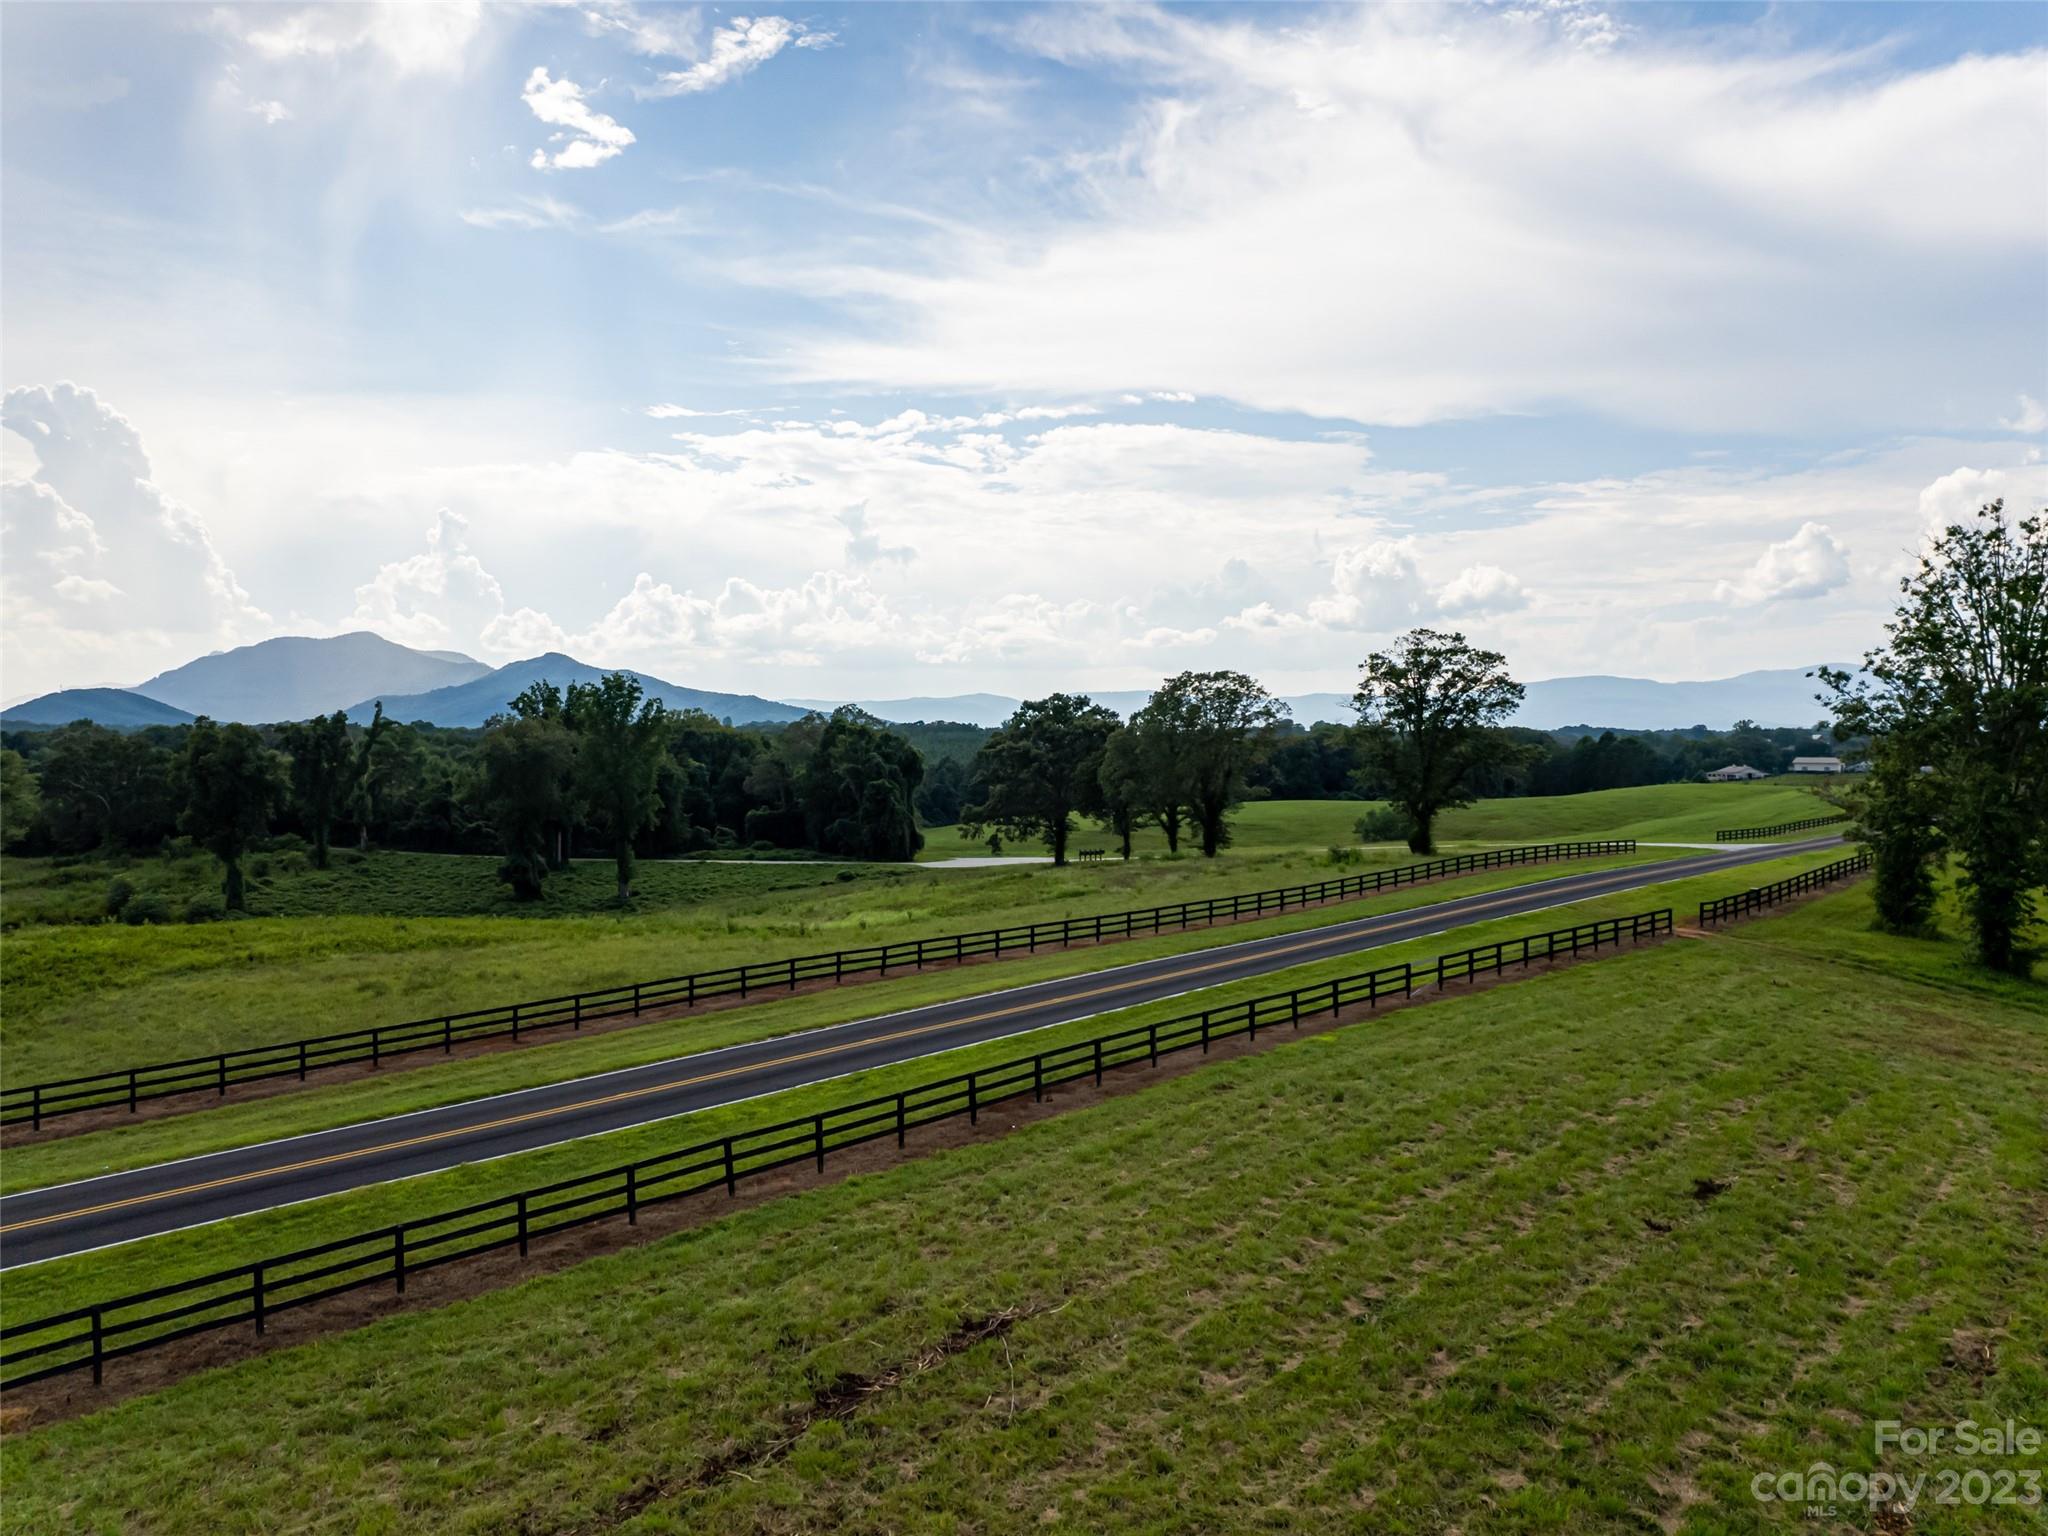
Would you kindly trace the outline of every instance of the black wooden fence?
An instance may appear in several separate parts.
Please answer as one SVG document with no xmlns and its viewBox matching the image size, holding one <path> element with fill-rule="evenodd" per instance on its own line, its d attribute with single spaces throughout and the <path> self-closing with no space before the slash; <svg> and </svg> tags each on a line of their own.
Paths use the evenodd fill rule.
<svg viewBox="0 0 2048 1536">
<path fill-rule="evenodd" d="M 1714 835 L 1717 842 L 1745 841 L 1829 826 L 1851 819 L 1849 813 L 1843 812 L 1825 816 L 1788 822 L 1767 826 L 1717 830 Z"/>
<path fill-rule="evenodd" d="M 261 1334 L 271 1316 L 358 1289 L 389 1284 L 401 1295 L 411 1275 L 514 1245 L 523 1256 L 534 1239 L 616 1217 L 634 1223 L 643 1208 L 722 1188 L 735 1195 L 739 1181 L 810 1162 L 822 1173 L 828 1155 L 892 1136 L 900 1147 L 912 1129 L 963 1116 L 975 1123 L 981 1110 L 1028 1095 L 1039 1100 L 1052 1087 L 1181 1052 L 1326 1014 L 1563 956 L 1574 956 L 1672 932 L 1674 914 L 1667 908 L 1464 949 L 1422 965 L 1395 965 L 1058 1045 L 1041 1052 L 518 1192 L 0 1329 L 0 1386 L 11 1388 L 85 1368 L 100 1382 L 105 1362 L 213 1330 L 248 1325 Z"/>
<path fill-rule="evenodd" d="M 27 1124 L 36 1129 L 53 1117 L 112 1107 L 135 1109 L 143 1101 L 199 1091 L 225 1095 L 229 1085 L 294 1076 L 303 1082 L 312 1071 L 426 1051 L 451 1052 L 457 1044 L 582 1024 L 725 997 L 794 990 L 801 984 L 987 957 L 1165 932 L 1233 919 L 1269 916 L 1323 903 L 1354 899 L 1447 875 L 1566 859 L 1635 852 L 1633 839 L 1520 846 L 1455 856 L 1301 885 L 1150 908 L 912 940 L 763 962 L 506 1005 L 0 1089 L 0 1125 Z"/>
<path fill-rule="evenodd" d="M 1852 856 L 1765 886 L 1700 903 L 1699 922 L 1701 926 L 1747 915 L 1869 869 L 1873 862 L 1867 849 Z"/>
</svg>

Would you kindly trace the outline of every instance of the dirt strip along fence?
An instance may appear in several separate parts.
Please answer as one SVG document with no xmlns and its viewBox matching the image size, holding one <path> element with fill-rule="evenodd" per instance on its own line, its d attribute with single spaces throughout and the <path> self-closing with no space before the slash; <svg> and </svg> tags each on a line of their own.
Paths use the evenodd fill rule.
<svg viewBox="0 0 2048 1536">
<path fill-rule="evenodd" d="M 985 958 L 1154 934 L 1239 919 L 1275 916 L 1310 906 L 1355 899 L 1449 875 L 1637 851 L 1633 839 L 1532 845 L 1465 854 L 1295 886 L 1149 908 L 932 937 L 749 964 L 387 1025 L 282 1042 L 0 1089 L 0 1125 L 28 1124 L 33 1130 L 62 1115 L 125 1105 L 132 1113 L 143 1101 L 209 1090 L 224 1097 L 230 1085 L 295 1076 L 302 1082 L 314 1071 L 427 1051 L 451 1053 L 457 1044 L 521 1034 L 699 1004 L 708 1000 L 795 990 L 799 985 Z"/>
<path fill-rule="evenodd" d="M 900 1148 L 910 1130 L 962 1116 L 975 1123 L 983 1110 L 1028 1095 L 1041 1101 L 1048 1089 L 1177 1053 L 1283 1026 L 1449 984 L 1671 934 L 1674 914 L 1666 908 L 1464 949 L 1420 965 L 1404 963 L 1078 1040 L 1026 1056 L 503 1196 L 0 1329 L 0 1387 L 13 1387 L 88 1368 L 99 1384 L 106 1362 L 212 1330 L 251 1325 L 259 1335 L 272 1315 L 366 1287 L 388 1285 L 401 1295 L 411 1275 L 515 1245 L 522 1257 L 536 1238 L 623 1216 L 632 1225 L 643 1208 L 722 1188 L 736 1196 L 738 1182 L 807 1162 L 823 1173 L 828 1155 L 892 1136 Z"/>
<path fill-rule="evenodd" d="M 1704 927 L 1712 923 L 1731 920 L 1759 911 L 1866 871 L 1872 867 L 1872 857 L 1866 849 L 1848 858 L 1761 887 L 1700 903 L 1699 926 Z"/>
<path fill-rule="evenodd" d="M 1848 812 L 1794 821 L 1766 826 L 1717 830 L 1714 835 L 1717 842 L 1740 842 L 1784 834 L 1822 828 L 1852 819 Z"/>
</svg>

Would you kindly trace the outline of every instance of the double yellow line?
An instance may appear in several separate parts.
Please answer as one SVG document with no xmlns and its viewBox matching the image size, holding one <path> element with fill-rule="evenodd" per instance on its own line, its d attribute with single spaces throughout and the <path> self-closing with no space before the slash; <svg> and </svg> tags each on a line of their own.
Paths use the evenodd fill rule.
<svg viewBox="0 0 2048 1536">
<path fill-rule="evenodd" d="M 0 1234 L 15 1232 L 361 1158 L 372 1157 L 542 1119 L 577 1113 L 598 1107 L 867 1048 L 882 1044 L 1034 1011 L 1053 1003 L 1083 1001 L 1154 984 L 1163 979 L 1178 980 L 1241 964 L 1242 956 L 1189 965 L 1164 978 L 1156 973 L 1046 1000 L 1034 1001 L 717 1070 L 682 1079 L 668 1081 L 360 1148 L 251 1170 L 163 1190 L 144 1193 L 0 1225 Z M 1339 937 L 1325 932 L 1321 937 L 1262 952 L 1267 957 L 1332 946 Z M 1512 894 L 1466 909 L 1477 914 L 1514 903 L 1520 897 Z M 1429 922 L 1428 918 L 1390 924 L 1383 934 Z M 1590 887 L 1574 896 L 1604 894 Z"/>
</svg>

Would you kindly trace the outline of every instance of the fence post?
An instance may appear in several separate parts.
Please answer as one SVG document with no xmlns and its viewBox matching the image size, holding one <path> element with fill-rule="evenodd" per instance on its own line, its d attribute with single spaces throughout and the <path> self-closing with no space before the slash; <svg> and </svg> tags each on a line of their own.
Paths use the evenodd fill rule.
<svg viewBox="0 0 2048 1536">
<path fill-rule="evenodd" d="M 632 1011 L 634 1016 L 638 1017 L 642 1011 L 642 1004 L 641 983 L 635 982 L 632 987 Z"/>
<path fill-rule="evenodd" d="M 103 1383 L 104 1338 L 102 1308 L 94 1307 L 91 1314 L 91 1358 L 93 1383 L 97 1386 Z"/>
<path fill-rule="evenodd" d="M 128 1108 L 130 1113 L 135 1113 L 137 1109 L 138 1096 L 137 1073 L 135 1069 L 130 1069 L 128 1073 Z"/>
<path fill-rule="evenodd" d="M 518 1247 L 522 1257 L 527 1256 L 529 1251 L 528 1206 L 528 1195 L 522 1191 L 517 1198 Z"/>
<path fill-rule="evenodd" d="M 1099 1037 L 1094 1042 L 1093 1056 L 1094 1060 L 1094 1077 L 1096 1085 L 1100 1086 L 1103 1075 L 1103 1056 L 1102 1043 Z"/>
<path fill-rule="evenodd" d="M 696 988 L 696 977 L 694 973 L 686 978 L 686 1007 L 694 1008 L 696 1000 L 695 994 Z"/>
<path fill-rule="evenodd" d="M 906 1095 L 900 1092 L 896 1097 L 896 1138 L 900 1150 L 905 1146 L 906 1124 Z"/>
<path fill-rule="evenodd" d="M 626 1200 L 628 1225 L 637 1225 L 637 1164 L 629 1164 L 626 1169 Z"/>
<path fill-rule="evenodd" d="M 394 1271 L 396 1294 L 404 1295 L 406 1276 L 404 1226 L 398 1225 L 393 1228 L 394 1262 Z M 524 1233 L 523 1206 L 525 1200 L 522 1195 L 522 1240 Z M 522 1253 L 526 1252 L 522 1242 Z"/>
<path fill-rule="evenodd" d="M 581 993 L 572 996 L 572 1030 L 580 1032 L 581 1018 Z"/>
<path fill-rule="evenodd" d="M 971 1125 L 978 1124 L 978 1083 L 976 1074 L 970 1072 L 967 1077 L 969 1113 Z"/>
<path fill-rule="evenodd" d="M 733 1138 L 727 1136 L 723 1142 L 723 1155 L 725 1182 L 730 1196 L 736 1197 L 736 1174 L 734 1160 Z"/>
<path fill-rule="evenodd" d="M 265 1333 L 265 1308 L 264 1265 L 260 1261 L 252 1266 L 252 1290 L 253 1316 L 255 1332 L 260 1336 Z"/>
<path fill-rule="evenodd" d="M 824 1136 L 824 1118 L 822 1113 L 814 1116 L 815 1155 L 817 1171 L 822 1174 L 824 1170 L 825 1151 Z"/>
<path fill-rule="evenodd" d="M 217 1057 L 218 1084 L 217 1089 L 218 1095 L 224 1097 L 227 1085 L 227 1066 L 225 1052 Z"/>
<path fill-rule="evenodd" d="M 302 1083 L 306 1080 L 307 1072 L 307 1046 L 303 1040 L 298 1043 L 298 1078 Z"/>
<path fill-rule="evenodd" d="M 373 1070 L 381 1067 L 380 1053 L 381 1039 L 379 1030 L 374 1028 L 370 1031 L 372 1048 L 371 1059 Z"/>
<path fill-rule="evenodd" d="M 521 1023 L 520 1014 L 520 1005 L 515 1003 L 511 1010 L 511 1034 L 515 1042 L 519 1039 Z"/>
<path fill-rule="evenodd" d="M 1156 1020 L 1149 1025 L 1149 1049 L 1150 1063 L 1155 1069 L 1158 1063 L 1159 1047 L 1159 1039 L 1158 1024 Z"/>
<path fill-rule="evenodd" d="M 1033 1057 L 1034 1089 L 1034 1102 L 1042 1102 L 1044 1097 L 1043 1084 L 1043 1054 L 1041 1053 Z"/>
<path fill-rule="evenodd" d="M 797 984 L 796 958 L 792 956 L 788 963 L 788 989 L 793 992 Z"/>
<path fill-rule="evenodd" d="M 1291 1021 L 1294 1028 L 1298 1030 L 1301 1020 L 1300 994 L 1298 990 L 1290 995 L 1291 1013 Z M 1335 985 L 1333 981 L 1332 986 L 1332 1006 L 1333 1012 L 1337 1006 Z"/>
<path fill-rule="evenodd" d="M 41 1117 L 41 1102 L 42 1086 L 38 1083 L 32 1087 L 32 1107 L 31 1118 L 32 1130 L 39 1130 Z"/>
</svg>

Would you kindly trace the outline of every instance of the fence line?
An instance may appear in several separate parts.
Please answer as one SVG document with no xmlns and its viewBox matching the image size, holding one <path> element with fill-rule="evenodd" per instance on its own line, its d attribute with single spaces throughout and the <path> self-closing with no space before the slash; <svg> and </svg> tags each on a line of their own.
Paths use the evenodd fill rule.
<svg viewBox="0 0 2048 1536">
<path fill-rule="evenodd" d="M 690 1007 L 718 997 L 794 990 L 801 984 L 968 960 L 1183 929 L 1230 919 L 1271 916 L 1322 903 L 1355 899 L 1450 874 L 1635 851 L 1634 839 L 1519 846 L 1459 855 L 1300 885 L 1117 913 L 1054 920 L 755 963 L 565 995 L 0 1089 L 0 1125 L 27 1124 L 37 1130 L 49 1118 L 124 1105 L 132 1113 L 144 1101 L 207 1090 L 224 1097 L 230 1085 L 295 1076 L 303 1082 L 312 1071 L 426 1051 L 451 1053 L 456 1044 L 570 1026 L 675 1006 Z"/>
<path fill-rule="evenodd" d="M 1716 830 L 1715 835 L 1716 842 L 1742 841 L 1829 826 L 1852 819 L 1849 813 L 1842 812 L 1825 816 L 1782 823 L 1768 826 Z"/>
<path fill-rule="evenodd" d="M 823 1173 L 827 1155 L 893 1136 L 900 1148 L 910 1130 L 965 1115 L 972 1124 L 986 1108 L 1089 1077 L 1099 1085 L 1105 1072 L 1230 1039 L 1363 1005 L 1567 955 L 1573 956 L 1673 932 L 1673 913 L 1666 908 L 1468 948 L 1419 966 L 1405 963 L 1114 1031 L 1004 1062 L 658 1154 L 629 1164 L 565 1179 L 0 1329 L 0 1367 L 7 1389 L 87 1368 L 99 1384 L 106 1362 L 209 1331 L 247 1325 L 260 1335 L 276 1314 L 369 1286 L 389 1285 L 401 1296 L 411 1275 L 514 1245 L 523 1257 L 534 1239 L 618 1216 L 633 1224 L 647 1207 L 723 1188 L 735 1196 L 739 1181 L 807 1162 Z"/>
<path fill-rule="evenodd" d="M 1761 910 L 1798 895 L 1824 887 L 1848 876 L 1868 870 L 1873 862 L 1867 848 L 1852 856 L 1771 884 L 1699 904 L 1699 926 L 1743 916 Z"/>
</svg>

